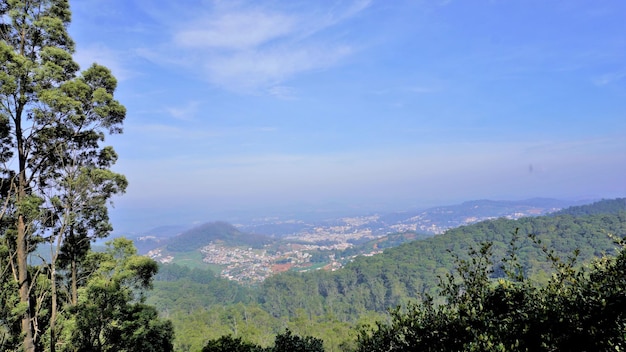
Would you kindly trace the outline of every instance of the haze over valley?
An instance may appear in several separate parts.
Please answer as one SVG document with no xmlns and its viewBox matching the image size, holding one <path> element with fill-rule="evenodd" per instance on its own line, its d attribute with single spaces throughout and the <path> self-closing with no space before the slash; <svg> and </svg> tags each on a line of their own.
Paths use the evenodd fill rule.
<svg viewBox="0 0 626 352">
<path fill-rule="evenodd" d="M 430 208 L 419 211 L 410 211 L 390 213 L 372 213 L 359 216 L 330 218 L 315 220 L 270 217 L 251 220 L 245 223 L 209 222 L 199 225 L 160 226 L 142 233 L 127 236 L 134 240 L 140 252 L 162 263 L 175 263 L 192 267 L 212 268 L 222 277 L 245 284 L 256 284 L 277 273 L 290 270 L 306 271 L 315 270 L 337 270 L 360 254 L 369 256 L 381 253 L 386 248 L 394 247 L 406 242 L 442 234 L 449 229 L 493 219 L 515 219 L 548 214 L 570 206 L 590 203 L 592 201 L 567 201 L 537 198 L 523 201 L 469 201 L 462 204 Z"/>
<path fill-rule="evenodd" d="M 110 68 L 119 81 L 116 97 L 128 110 L 123 133 L 106 139 L 120 155 L 114 169 L 127 177 L 129 185 L 124 196 L 115 197 L 111 217 L 116 232 L 138 232 L 163 224 L 184 224 L 220 220 L 230 221 L 279 215 L 301 218 L 303 213 L 349 216 L 367 213 L 425 209 L 479 199 L 520 200 L 536 197 L 576 200 L 620 197 L 626 195 L 626 114 L 623 24 L 626 5 L 621 0 L 599 3 L 578 0 L 559 2 L 427 1 L 334 0 L 318 2 L 197 1 L 187 2 L 109 0 L 72 2 L 73 20 L 68 30 L 76 42 L 76 60 L 83 69 L 95 61 Z"/>
</svg>

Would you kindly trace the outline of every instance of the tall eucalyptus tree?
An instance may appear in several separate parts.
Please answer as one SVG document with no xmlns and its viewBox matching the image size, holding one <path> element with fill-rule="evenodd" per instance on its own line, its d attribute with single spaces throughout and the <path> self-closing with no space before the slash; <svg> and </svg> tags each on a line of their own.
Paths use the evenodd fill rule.
<svg viewBox="0 0 626 352">
<path fill-rule="evenodd" d="M 73 61 L 74 44 L 67 30 L 71 14 L 68 0 L 0 0 L 0 142 L 0 180 L 2 248 L 9 255 L 0 272 L 9 277 L 19 302 L 11 314 L 18 316 L 23 350 L 35 351 L 45 329 L 50 331 L 50 349 L 54 350 L 54 324 L 57 307 L 55 261 L 60 254 L 71 267 L 85 254 L 89 237 L 104 237 L 110 230 L 106 205 L 113 194 L 124 192 L 127 183 L 124 177 L 109 170 L 118 158 L 113 149 L 102 145 L 106 135 L 120 133 L 126 110 L 113 96 L 117 82 L 109 70 L 96 64 L 79 74 L 79 65 Z M 51 300 L 52 316 L 40 321 L 38 309 L 32 303 L 35 292 L 33 272 L 50 271 L 51 292 L 43 292 L 39 298 Z M 54 253 L 52 262 L 33 271 L 29 267 L 28 256 L 39 245 L 46 242 L 51 244 Z M 45 319 L 49 326 L 40 326 Z"/>
</svg>

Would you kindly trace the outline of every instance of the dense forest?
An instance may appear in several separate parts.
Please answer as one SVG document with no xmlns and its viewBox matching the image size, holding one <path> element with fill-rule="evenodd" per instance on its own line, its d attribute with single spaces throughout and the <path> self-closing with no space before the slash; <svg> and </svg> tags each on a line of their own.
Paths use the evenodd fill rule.
<svg viewBox="0 0 626 352">
<path fill-rule="evenodd" d="M 580 269 L 595 258 L 618 255 L 619 248 L 613 239 L 626 236 L 626 199 L 602 201 L 591 205 L 571 208 L 548 216 L 525 218 L 517 220 L 497 219 L 454 229 L 438 236 L 417 240 L 386 250 L 381 254 L 369 257 L 359 257 L 336 272 L 319 271 L 306 273 L 288 272 L 271 277 L 257 287 L 243 287 L 218 277 L 209 270 L 191 269 L 175 265 L 162 265 L 153 290 L 149 294 L 148 302 L 154 305 L 174 323 L 178 339 L 184 336 L 185 345 L 193 350 L 201 347 L 206 339 L 230 335 L 267 347 L 276 335 L 286 329 L 303 336 L 311 335 L 323 340 L 327 350 L 334 351 L 355 347 L 359 327 L 390 320 L 389 309 L 399 306 L 406 307 L 429 298 L 435 305 L 444 304 L 447 300 L 441 281 L 457 270 L 459 261 L 469 260 L 471 250 L 479 248 L 485 243 L 490 243 L 489 256 L 493 270 L 489 275 L 490 280 L 507 279 L 506 257 L 513 246 L 520 275 L 539 286 L 548 284 L 556 271 L 554 258 L 565 260 L 575 257 L 574 268 Z"/>
</svg>

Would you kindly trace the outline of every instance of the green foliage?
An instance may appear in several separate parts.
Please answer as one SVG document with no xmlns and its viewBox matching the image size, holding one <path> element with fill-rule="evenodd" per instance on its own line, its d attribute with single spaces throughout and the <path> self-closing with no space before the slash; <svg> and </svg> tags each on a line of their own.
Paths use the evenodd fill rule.
<svg viewBox="0 0 626 352">
<path fill-rule="evenodd" d="M 288 329 L 280 334 L 276 335 L 274 345 L 266 348 L 244 341 L 240 338 L 229 336 L 223 336 L 217 339 L 208 341 L 206 345 L 203 347 L 202 352 L 325 352 L 322 340 L 309 336 L 302 337 L 295 335 Z"/>
<path fill-rule="evenodd" d="M 390 234 L 383 237 L 367 241 L 367 242 L 351 247 L 337 253 L 336 256 L 346 257 L 350 257 L 366 253 L 370 253 L 374 250 L 384 250 L 384 249 L 396 247 L 408 242 L 425 239 L 433 236 L 429 234 L 419 233 L 412 231 L 406 231 L 408 232 L 394 233 Z"/>
<path fill-rule="evenodd" d="M 143 299 L 142 291 L 150 287 L 152 278 L 157 269 L 157 264 L 149 258 L 137 255 L 131 240 L 118 238 L 108 243 L 108 249 L 103 253 L 91 253 L 99 262 L 99 267 L 88 279 L 85 286 L 80 289 L 79 302 L 70 309 L 73 319 L 67 322 L 72 331 L 68 350 L 91 351 L 172 351 L 173 328 L 170 322 L 159 320 L 155 309 L 142 303 Z"/>
<path fill-rule="evenodd" d="M 579 216 L 587 215 L 610 214 L 615 214 L 626 211 L 626 198 L 617 198 L 615 199 L 606 199 L 595 203 L 590 205 L 580 206 L 575 206 L 567 208 L 557 212 L 553 213 L 552 216 L 564 215 Z"/>
<path fill-rule="evenodd" d="M 265 350 L 258 346 L 248 342 L 244 342 L 241 338 L 235 338 L 229 335 L 213 340 L 209 340 L 206 345 L 202 348 L 202 352 L 261 352 Z"/>
<path fill-rule="evenodd" d="M 357 351 L 556 351 L 623 351 L 626 347 L 626 249 L 622 249 L 615 257 L 604 257 L 587 267 L 575 269 L 573 258 L 563 261 L 544 247 L 545 253 L 555 267 L 555 274 L 546 286 L 534 284 L 522 277 L 515 276 L 494 281 L 489 279 L 492 269 L 492 243 L 485 243 L 477 250 L 471 250 L 469 259 L 456 258 L 458 278 L 451 276 L 441 284 L 446 298 L 446 304 L 436 306 L 431 299 L 412 304 L 405 310 L 397 309 L 392 312 L 392 320 L 389 324 L 379 323 L 375 329 L 362 329 Z"/>
<path fill-rule="evenodd" d="M 175 349 L 192 351 L 200 349 L 208 339 L 214 340 L 229 335 L 266 348 L 271 345 L 277 335 L 287 328 L 295 334 L 301 336 L 312 336 L 322 341 L 326 351 L 341 351 L 353 345 L 353 341 L 357 338 L 356 324 L 341 322 L 331 316 L 317 316 L 300 315 L 287 321 L 286 317 L 274 318 L 257 305 L 251 304 L 238 304 L 229 306 L 216 306 L 209 309 L 199 309 L 188 313 L 183 311 L 170 312 L 169 318 L 174 325 L 176 334 Z M 362 316 L 361 324 L 373 324 L 376 319 L 381 319 L 382 315 L 376 314 Z"/>
<path fill-rule="evenodd" d="M 20 303 L 17 293 L 16 284 L 14 281 L 3 279 L 0 283 L 0 351 L 8 351 L 16 347 L 20 342 L 19 336 L 20 328 L 20 319 L 27 307 L 24 303 Z M 2 268 L 6 268 L 6 266 L 2 266 Z M 1 258 L 0 262 L 4 260 Z"/>
<path fill-rule="evenodd" d="M 216 305 L 223 306 L 239 303 L 248 303 L 253 301 L 253 294 L 250 288 L 242 286 L 236 283 L 217 276 L 210 270 L 205 270 L 196 268 L 192 269 L 185 266 L 173 264 L 166 264 L 159 267 L 159 272 L 155 275 L 154 290 L 147 293 L 147 303 L 156 307 L 161 311 L 170 311 L 174 308 L 190 313 L 202 309 L 209 308 Z"/>
<path fill-rule="evenodd" d="M 16 290 L 21 314 L 20 334 L 23 339 L 22 349 L 30 351 L 43 348 L 43 341 L 47 339 L 46 346 L 52 350 L 56 345 L 56 320 L 62 317 L 64 305 L 76 302 L 76 288 L 85 282 L 79 280 L 83 259 L 88 252 L 90 240 L 107 236 L 111 230 L 107 206 L 112 196 L 124 192 L 127 185 L 126 178 L 109 170 L 118 158 L 112 147 L 103 145 L 106 135 L 120 133 L 127 109 L 113 98 L 117 83 L 109 69 L 95 64 L 80 73 L 78 64 L 73 61 L 74 43 L 66 30 L 72 18 L 68 0 L 0 0 L 0 230 L 2 247 L 7 250 L 9 260 L 0 269 L 3 283 L 13 279 L 18 285 L 3 287 Z M 29 266 L 28 255 L 46 243 L 51 250 L 50 261 L 34 268 Z M 0 317 L 0 331 L 14 333 L 14 319 L 7 316 Z M 59 270 L 67 270 L 67 281 L 72 281 L 72 295 L 64 295 L 63 288 L 66 283 L 59 274 Z"/>
<path fill-rule="evenodd" d="M 267 352 L 324 352 L 323 344 L 322 340 L 309 336 L 302 337 L 292 334 L 290 330 L 286 330 L 285 332 L 276 336 L 275 343 L 273 347 Z"/>
</svg>

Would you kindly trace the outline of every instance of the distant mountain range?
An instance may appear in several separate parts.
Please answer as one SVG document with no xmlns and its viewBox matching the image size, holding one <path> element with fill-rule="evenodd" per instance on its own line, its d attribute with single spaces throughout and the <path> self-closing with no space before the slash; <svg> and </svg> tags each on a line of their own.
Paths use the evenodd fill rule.
<svg viewBox="0 0 626 352">
<path fill-rule="evenodd" d="M 527 200 L 514 201 L 475 200 L 456 205 L 435 207 L 421 210 L 380 214 L 375 213 L 351 217 L 345 217 L 320 221 L 306 221 L 298 219 L 281 219 L 271 218 L 251 221 L 247 223 L 231 224 L 223 222 L 210 222 L 196 227 L 184 226 L 160 226 L 137 236 L 131 236 L 141 254 L 160 247 L 169 252 L 182 252 L 193 251 L 216 241 L 229 246 L 248 246 L 256 248 L 279 239 L 295 242 L 301 241 L 310 242 L 330 241 L 334 242 L 341 241 L 341 235 L 363 234 L 362 238 L 346 240 L 352 243 L 377 242 L 382 237 L 390 234 L 410 232 L 422 234 L 419 236 L 440 234 L 449 229 L 490 219 L 500 218 L 517 219 L 523 217 L 544 215 L 567 207 L 591 203 L 593 201 L 569 201 L 541 198 L 535 198 Z"/>
<path fill-rule="evenodd" d="M 279 237 L 294 237 L 300 234 L 310 233 L 321 227 L 328 227 L 347 226 L 351 230 L 370 229 L 374 235 L 383 235 L 396 232 L 413 231 L 430 234 L 440 234 L 449 229 L 482 221 L 502 217 L 510 219 L 517 219 L 523 217 L 544 215 L 567 207 L 592 203 L 595 200 L 571 201 L 543 198 L 533 198 L 528 200 L 516 201 L 506 201 L 478 200 L 465 202 L 461 204 L 428 208 L 429 209 L 402 212 L 365 214 L 361 216 L 337 218 L 324 221 L 310 222 L 294 219 L 284 220 L 274 219 L 260 220 L 247 224 L 241 224 L 235 225 L 243 231 Z"/>
</svg>

